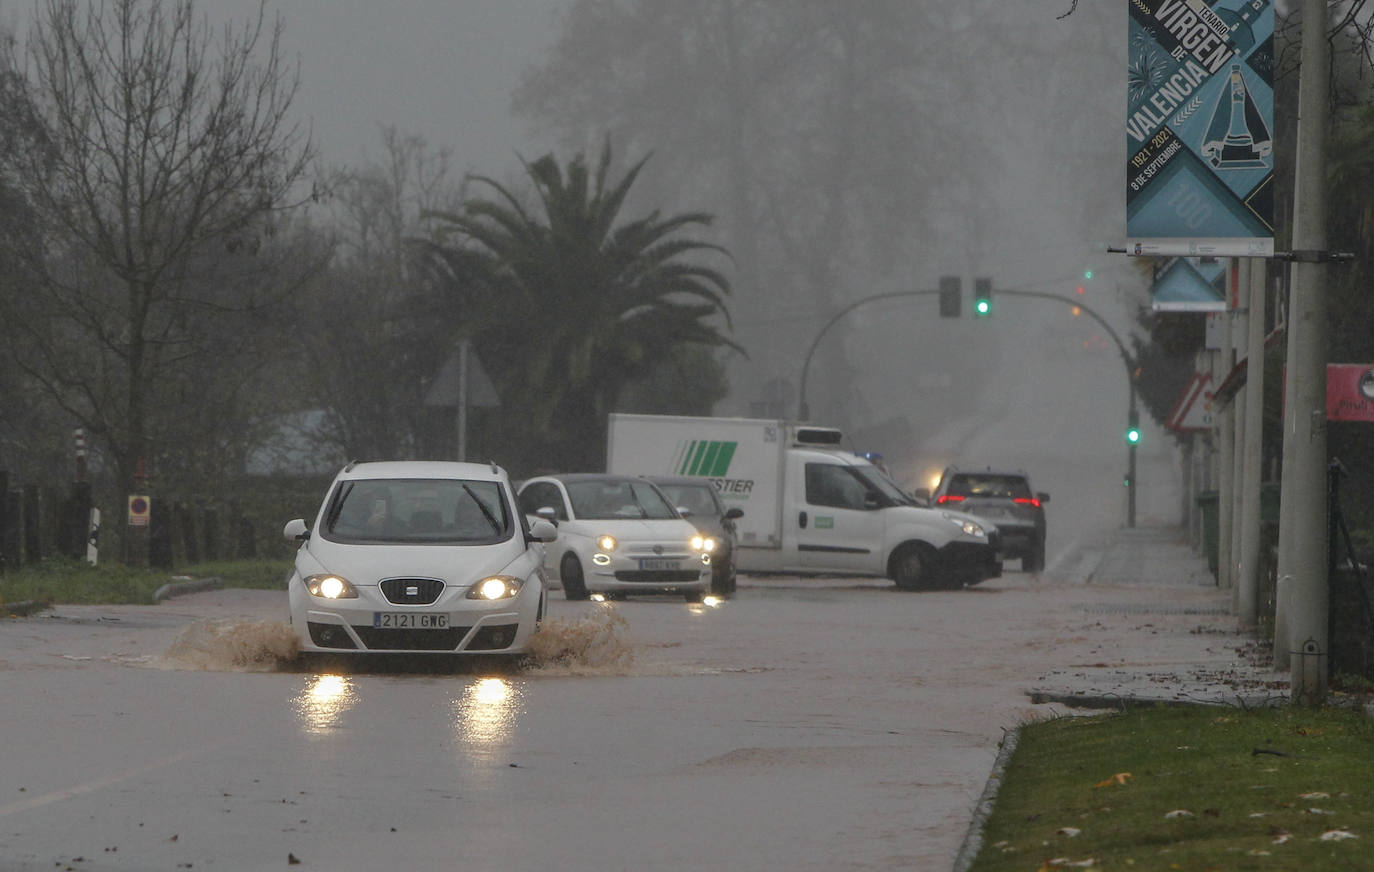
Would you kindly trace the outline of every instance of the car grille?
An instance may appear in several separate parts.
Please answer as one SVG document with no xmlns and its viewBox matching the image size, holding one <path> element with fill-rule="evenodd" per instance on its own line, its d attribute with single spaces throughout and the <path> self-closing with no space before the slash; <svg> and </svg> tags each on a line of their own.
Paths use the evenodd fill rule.
<svg viewBox="0 0 1374 872">
<path fill-rule="evenodd" d="M 424 605 L 434 603 L 445 588 L 445 584 L 442 580 L 427 578 L 391 578 L 379 582 L 379 588 L 389 603 L 401 605 Z"/>
<path fill-rule="evenodd" d="M 700 573 L 695 570 L 622 570 L 615 572 L 615 577 L 618 581 L 650 583 L 675 583 L 694 582 L 700 579 Z"/>
<path fill-rule="evenodd" d="M 354 630 L 367 648 L 373 650 L 388 650 L 439 651 L 454 650 L 471 628 L 467 626 L 453 627 L 442 629 L 396 629 L 354 625 Z"/>
</svg>

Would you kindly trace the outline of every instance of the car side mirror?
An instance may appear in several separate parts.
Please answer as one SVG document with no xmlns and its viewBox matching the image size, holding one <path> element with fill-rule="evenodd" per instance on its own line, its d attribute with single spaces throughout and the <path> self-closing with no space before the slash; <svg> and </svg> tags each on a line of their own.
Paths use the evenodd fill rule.
<svg viewBox="0 0 1374 872">
<path fill-rule="evenodd" d="M 1046 492 L 1038 492 L 1037 497 L 1041 503 L 1046 503 L 1050 501 L 1050 495 Z"/>
<path fill-rule="evenodd" d="M 689 508 L 681 506 L 677 506 L 676 509 L 679 513 L 684 519 L 688 518 L 693 514 Z"/>
<path fill-rule="evenodd" d="M 536 510 L 534 514 L 539 518 L 544 519 L 557 526 L 557 511 L 554 507 L 545 506 Z"/>
<path fill-rule="evenodd" d="M 530 529 L 532 537 L 538 541 L 545 543 L 555 541 L 558 537 L 558 531 L 556 525 L 551 521 L 543 518 L 539 518 L 532 523 Z"/>
<path fill-rule="evenodd" d="M 310 537 L 310 532 L 303 519 L 294 519 L 286 523 L 283 529 L 284 538 L 289 541 L 307 541 Z"/>
<path fill-rule="evenodd" d="M 745 515 L 742 509 L 738 507 L 731 507 L 725 512 L 724 517 L 727 520 L 735 520 Z"/>
</svg>

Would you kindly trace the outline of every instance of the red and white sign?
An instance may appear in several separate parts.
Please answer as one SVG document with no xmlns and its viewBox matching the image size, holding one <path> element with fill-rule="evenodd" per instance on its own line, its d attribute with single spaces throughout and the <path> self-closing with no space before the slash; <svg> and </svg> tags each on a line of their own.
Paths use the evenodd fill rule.
<svg viewBox="0 0 1374 872">
<path fill-rule="evenodd" d="M 150 519 L 150 497 L 142 495 L 129 495 L 128 500 L 128 525 L 133 526 L 148 526 Z"/>
<path fill-rule="evenodd" d="M 1213 393 L 1211 389 L 1211 375 L 1195 372 L 1165 423 L 1167 429 L 1175 431 L 1203 431 L 1212 429 L 1214 425 L 1213 406 Z"/>
<path fill-rule="evenodd" d="M 1326 416 L 1329 421 L 1374 421 L 1374 364 L 1327 364 L 1326 375 L 1327 388 L 1326 401 Z"/>
</svg>

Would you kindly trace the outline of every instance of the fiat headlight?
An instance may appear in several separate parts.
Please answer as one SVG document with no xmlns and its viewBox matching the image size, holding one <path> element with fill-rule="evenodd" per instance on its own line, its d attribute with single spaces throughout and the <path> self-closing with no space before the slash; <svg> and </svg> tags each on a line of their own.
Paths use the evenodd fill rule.
<svg viewBox="0 0 1374 872">
<path fill-rule="evenodd" d="M 466 599 L 472 599 L 490 601 L 513 598 L 518 594 L 523 583 L 521 579 L 510 576 L 499 575 L 485 578 L 472 586 L 466 594 Z"/>
<path fill-rule="evenodd" d="M 709 536 L 698 535 L 691 538 L 690 543 L 691 550 L 709 553 L 714 551 L 717 546 L 717 542 L 714 538 Z"/>
<path fill-rule="evenodd" d="M 304 580 L 307 590 L 314 596 L 326 599 L 358 598 L 358 592 L 350 582 L 339 576 L 332 574 L 316 574 L 308 576 Z"/>
<path fill-rule="evenodd" d="M 609 553 L 614 551 L 618 544 L 616 538 L 610 535 L 602 535 L 597 540 L 597 546 L 599 550 Z"/>
</svg>

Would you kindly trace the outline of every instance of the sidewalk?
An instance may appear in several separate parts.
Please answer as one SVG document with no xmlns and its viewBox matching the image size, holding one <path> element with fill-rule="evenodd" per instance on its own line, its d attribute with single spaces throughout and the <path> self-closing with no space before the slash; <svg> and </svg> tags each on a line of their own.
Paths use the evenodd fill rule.
<svg viewBox="0 0 1374 872">
<path fill-rule="evenodd" d="M 1055 702 L 1072 707 L 1115 708 L 1131 703 L 1190 703 L 1247 706 L 1283 704 L 1290 699 L 1288 673 L 1272 669 L 1269 641 L 1241 627 L 1233 607 L 1233 591 L 1218 588 L 1203 555 L 1194 551 L 1182 527 L 1119 528 L 1105 545 L 1084 579 L 1085 591 L 1093 593 L 1081 606 L 1103 622 L 1120 627 L 1119 643 L 1103 653 L 1102 661 L 1051 671 L 1027 691 L 1035 703 Z"/>
</svg>

